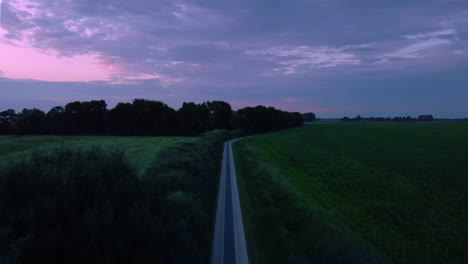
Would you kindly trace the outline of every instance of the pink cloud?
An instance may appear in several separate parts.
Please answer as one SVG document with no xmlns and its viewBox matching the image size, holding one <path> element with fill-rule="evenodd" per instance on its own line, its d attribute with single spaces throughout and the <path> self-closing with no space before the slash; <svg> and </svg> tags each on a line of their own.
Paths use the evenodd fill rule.
<svg viewBox="0 0 468 264">
<path fill-rule="evenodd" d="M 36 49 L 9 45 L 5 43 L 0 36 L 0 68 L 4 73 L 4 77 L 14 79 L 31 79 L 47 81 L 77 82 L 80 81 L 85 82 L 89 81 L 108 80 L 111 75 L 99 66 L 98 54 L 87 54 L 70 57 L 58 57 L 53 54 L 47 54 Z"/>
<path fill-rule="evenodd" d="M 129 72 L 128 68 L 116 62 L 116 58 L 108 55 L 101 54 L 97 59 L 96 65 L 105 72 L 109 75 L 117 75 L 124 74 Z"/>
</svg>

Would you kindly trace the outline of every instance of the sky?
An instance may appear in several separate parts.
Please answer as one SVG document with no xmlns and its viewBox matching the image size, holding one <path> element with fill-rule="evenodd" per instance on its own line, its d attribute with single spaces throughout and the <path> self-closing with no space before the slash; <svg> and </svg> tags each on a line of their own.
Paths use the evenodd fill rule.
<svg viewBox="0 0 468 264">
<path fill-rule="evenodd" d="M 235 109 L 262 104 L 290 111 L 313 112 L 324 118 L 361 115 L 366 116 L 415 116 L 422 114 L 453 118 L 468 117 L 468 0 L 238 0 L 234 1 L 210 0 L 0 0 L 0 110 L 30 108 L 47 109 L 73 101 L 106 100 L 110 108 L 119 102 L 132 101 L 135 97 L 162 101 L 177 110 L 183 102 L 193 101 L 197 103 L 210 100 L 228 101 Z"/>
</svg>

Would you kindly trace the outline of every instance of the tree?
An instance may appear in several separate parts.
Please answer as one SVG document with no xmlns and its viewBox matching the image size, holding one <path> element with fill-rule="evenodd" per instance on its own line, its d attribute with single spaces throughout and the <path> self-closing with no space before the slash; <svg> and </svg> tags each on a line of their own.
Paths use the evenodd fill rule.
<svg viewBox="0 0 468 264">
<path fill-rule="evenodd" d="M 65 115 L 65 131 L 72 133 L 87 133 L 85 134 L 94 133 L 101 133 L 105 132 L 106 120 L 107 108 L 106 110 L 107 104 L 103 99 L 98 101 L 94 100 L 89 102 L 80 102 L 78 101 L 70 103 L 65 106 L 64 117 Z"/>
<path fill-rule="evenodd" d="M 8 109 L 8 110 L 1 112 L 0 113 L 0 134 L 3 134 L 12 133 L 13 128 L 16 117 L 16 115 L 15 110 L 11 109 Z"/>
<path fill-rule="evenodd" d="M 142 99 L 135 99 L 133 102 L 134 112 L 135 116 L 134 117 L 137 121 L 137 127 L 140 128 L 140 133 L 147 134 L 162 134 L 172 129 L 173 126 L 175 126 L 176 114 L 174 110 L 163 103 L 159 101 L 154 101 Z"/>
<path fill-rule="evenodd" d="M 38 133 L 65 134 L 108 134 L 145 135 L 197 135 L 213 129 L 227 129 L 236 128 L 259 132 L 289 128 L 304 125 L 304 115 L 310 120 L 315 118 L 315 114 L 311 113 L 302 114 L 283 111 L 270 107 L 260 106 L 243 108 L 235 113 L 227 102 L 219 101 L 210 101 L 199 104 L 191 102 L 185 102 L 177 112 L 162 102 L 143 99 L 136 99 L 131 103 L 118 103 L 112 110 L 107 110 L 107 105 L 104 100 L 80 101 L 70 102 L 63 107 L 59 106 L 53 107 L 47 114 L 37 109 L 26 109 L 17 115 L 12 109 L 0 113 L 0 134 L 13 133 L 33 134 Z"/>
<path fill-rule="evenodd" d="M 23 109 L 21 113 L 19 114 L 17 120 L 17 129 L 18 133 L 23 134 L 40 134 L 45 132 L 45 116 L 46 116 L 44 112 L 38 109 L 34 108 L 35 109 Z"/>
<path fill-rule="evenodd" d="M 135 134 L 137 130 L 137 126 L 136 115 L 134 109 L 133 104 L 129 103 L 118 103 L 113 109 L 109 111 L 109 118 L 110 132 L 117 134 L 123 134 L 128 135 Z"/>
<path fill-rule="evenodd" d="M 213 101 L 211 102 L 207 102 L 206 105 L 208 107 L 210 118 L 210 129 L 226 129 L 230 128 L 231 124 L 231 120 L 233 115 L 233 112 L 231 107 L 228 103 L 221 101 Z"/>
<path fill-rule="evenodd" d="M 419 121 L 429 122 L 433 121 L 433 116 L 431 115 L 420 115 L 418 118 Z"/>
<path fill-rule="evenodd" d="M 46 115 L 46 130 L 48 133 L 57 134 L 61 134 L 65 132 L 64 125 L 65 127 L 65 108 L 61 106 L 56 106 L 51 109 Z"/>
<path fill-rule="evenodd" d="M 312 122 L 316 121 L 316 115 L 314 113 L 308 112 L 310 113 L 304 113 L 303 116 L 304 122 Z"/>
<path fill-rule="evenodd" d="M 235 127 L 257 132 L 264 132 L 278 129 L 282 129 L 299 126 L 302 126 L 304 121 L 302 115 L 299 113 L 293 113 L 277 110 L 272 107 L 267 107 L 259 105 L 255 107 L 248 107 L 238 110 L 235 116 L 234 121 Z"/>
<path fill-rule="evenodd" d="M 208 130 L 210 123 L 210 110 L 206 104 L 196 104 L 192 102 L 186 103 L 184 102 L 182 106 L 177 113 L 177 117 L 179 125 L 180 132 L 186 134 L 184 133 L 191 134 L 198 134 Z"/>
</svg>

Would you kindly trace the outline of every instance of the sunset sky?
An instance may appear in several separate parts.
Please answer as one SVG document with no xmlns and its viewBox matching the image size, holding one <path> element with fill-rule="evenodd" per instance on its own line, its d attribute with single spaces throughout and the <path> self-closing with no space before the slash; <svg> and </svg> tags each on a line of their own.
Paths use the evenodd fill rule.
<svg viewBox="0 0 468 264">
<path fill-rule="evenodd" d="M 235 108 L 261 104 L 291 111 L 314 112 L 320 117 L 340 117 L 344 115 L 383 116 L 433 114 L 437 117 L 468 117 L 468 0 L 393 0 L 389 1 L 361 0 L 240 0 L 233 1 L 207 0 L 182 1 L 165 0 L 1 0 L 0 53 L 0 110 L 30 108 L 36 107 L 44 110 L 73 101 L 105 99 L 112 108 L 117 102 L 143 98 L 164 101 L 177 110 L 186 101 L 225 100 Z"/>
</svg>

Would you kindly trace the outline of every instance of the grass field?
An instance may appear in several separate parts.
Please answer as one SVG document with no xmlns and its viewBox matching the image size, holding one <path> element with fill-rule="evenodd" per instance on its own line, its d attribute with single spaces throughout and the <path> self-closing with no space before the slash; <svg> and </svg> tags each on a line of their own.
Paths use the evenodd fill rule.
<svg viewBox="0 0 468 264">
<path fill-rule="evenodd" d="M 120 149 L 124 151 L 125 155 L 134 166 L 141 172 L 153 161 L 159 152 L 177 143 L 184 142 L 193 142 L 198 139 L 195 137 L 162 137 L 140 136 L 136 137 L 114 136 L 0 136 L 0 166 L 4 165 L 10 161 L 29 154 L 34 151 L 42 151 L 59 148 L 88 148 L 92 146 L 99 146 L 107 150 L 111 150 Z"/>
<path fill-rule="evenodd" d="M 253 260 L 257 263 L 297 262 L 328 258 L 330 254 L 341 254 L 344 259 L 359 257 L 366 259 L 375 254 L 396 263 L 468 263 L 468 166 L 468 124 L 434 123 L 344 123 L 332 122 L 312 124 L 299 128 L 259 136 L 238 142 L 234 146 L 241 190 L 241 196 Z M 369 252 L 361 249 L 369 247 Z M 333 253 L 320 253 L 324 250 Z M 332 262 L 341 261 L 335 258 Z M 281 246 L 275 246 L 280 241 Z"/>
</svg>

